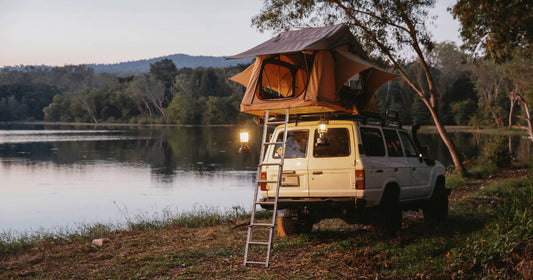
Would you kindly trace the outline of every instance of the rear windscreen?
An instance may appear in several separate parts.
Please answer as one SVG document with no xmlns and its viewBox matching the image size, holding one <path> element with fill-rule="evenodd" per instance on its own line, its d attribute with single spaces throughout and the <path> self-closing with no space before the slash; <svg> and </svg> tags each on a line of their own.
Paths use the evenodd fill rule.
<svg viewBox="0 0 533 280">
<path fill-rule="evenodd" d="M 297 130 L 293 131 L 289 131 L 287 135 L 286 147 L 285 154 L 285 158 L 301 158 L 306 157 L 309 132 L 308 130 Z M 274 152 L 274 158 L 280 158 L 282 151 L 282 144 L 276 144 Z M 278 136 L 276 142 L 283 142 L 284 133 L 282 131 Z"/>
<path fill-rule="evenodd" d="M 329 128 L 326 133 L 322 134 L 323 143 L 317 143 L 320 136 L 318 130 L 315 130 L 315 133 L 313 149 L 313 157 L 345 157 L 350 155 L 350 140 L 349 136 L 348 129 L 344 128 Z"/>
</svg>

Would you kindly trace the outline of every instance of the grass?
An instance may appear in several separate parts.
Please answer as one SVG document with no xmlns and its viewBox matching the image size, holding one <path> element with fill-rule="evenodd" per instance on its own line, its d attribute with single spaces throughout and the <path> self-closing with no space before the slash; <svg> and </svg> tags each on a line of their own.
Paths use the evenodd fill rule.
<svg viewBox="0 0 533 280">
<path fill-rule="evenodd" d="M 516 179 L 508 179 L 489 184 L 475 183 L 463 179 L 465 185 L 480 188 L 452 201 L 447 223 L 441 228 L 431 228 L 424 224 L 420 216 L 406 219 L 400 234 L 394 239 L 382 239 L 371 226 L 349 225 L 334 219 L 321 221 L 311 233 L 275 239 L 270 268 L 242 266 L 246 227 L 242 226 L 250 215 L 240 208 L 221 212 L 208 208 L 201 208 L 189 213 L 164 213 L 157 219 L 139 217 L 128 219 L 128 230 L 116 229 L 108 225 L 94 225 L 57 235 L 36 235 L 8 239 L 5 234 L 0 243 L 0 279 L 23 278 L 19 275 L 42 279 L 77 278 L 100 279 L 187 279 L 212 278 L 239 279 L 377 279 L 527 279 L 533 265 L 533 179 L 527 177 Z M 101 248 L 92 248 L 87 241 L 107 236 L 112 242 Z M 261 211 L 258 216 L 268 218 L 271 212 Z M 461 190 L 461 184 L 456 184 L 456 189 Z"/>
</svg>

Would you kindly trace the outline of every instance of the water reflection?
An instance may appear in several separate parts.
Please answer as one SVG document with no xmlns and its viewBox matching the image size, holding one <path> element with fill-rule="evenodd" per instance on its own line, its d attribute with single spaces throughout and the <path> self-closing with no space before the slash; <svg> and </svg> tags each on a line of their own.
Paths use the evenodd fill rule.
<svg viewBox="0 0 533 280">
<path fill-rule="evenodd" d="M 34 126 L 29 129 L 0 127 L 0 202 L 0 230 L 26 230 L 32 228 L 70 225 L 75 222 L 123 221 L 125 217 L 120 208 L 125 209 L 132 216 L 161 211 L 167 208 L 189 211 L 198 206 L 211 206 L 223 209 L 238 205 L 247 208 L 252 196 L 258 152 L 254 151 L 246 156 L 237 154 L 238 146 L 235 142 L 239 129 L 234 127 L 127 127 L 85 130 L 79 127 L 73 128 Z"/>
<path fill-rule="evenodd" d="M 515 161 L 525 162 L 530 160 L 533 156 L 531 149 L 532 142 L 525 136 L 521 134 L 507 134 L 509 135 L 495 134 L 472 133 L 464 132 L 456 132 L 454 133 L 450 133 L 452 140 L 456 146 L 459 154 L 462 160 L 478 158 L 482 155 L 484 146 L 488 143 L 493 142 L 500 142 L 507 143 L 509 150 Z M 422 145 L 428 145 L 430 148 L 430 155 L 431 157 L 440 161 L 446 166 L 453 165 L 453 162 L 449 154 L 445 145 L 437 133 L 419 133 L 419 138 Z"/>
<path fill-rule="evenodd" d="M 32 228 L 70 225 L 75 222 L 124 222 L 124 208 L 131 217 L 141 213 L 154 213 L 168 208 L 189 211 L 198 206 L 213 206 L 223 209 L 238 205 L 249 209 L 254 187 L 255 172 L 258 160 L 261 135 L 261 128 L 251 129 L 250 154 L 237 154 L 239 127 L 149 127 L 127 126 L 98 128 L 77 126 L 12 126 L 0 126 L 0 230 L 27 230 Z M 506 141 L 515 155 L 521 159 L 529 159 L 531 155 L 531 142 L 519 135 L 506 136 L 465 133 L 453 133 L 452 136 L 460 154 L 467 158 L 477 157 L 485 143 L 497 140 Z M 430 146 L 431 155 L 447 166 L 452 163 L 444 145 L 437 134 L 425 134 L 419 133 L 421 144 Z"/>
</svg>

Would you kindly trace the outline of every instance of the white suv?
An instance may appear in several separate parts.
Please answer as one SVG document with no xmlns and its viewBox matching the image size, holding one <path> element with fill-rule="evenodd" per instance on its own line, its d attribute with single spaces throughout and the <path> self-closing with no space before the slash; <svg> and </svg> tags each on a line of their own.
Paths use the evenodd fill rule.
<svg viewBox="0 0 533 280">
<path fill-rule="evenodd" d="M 312 229 L 312 225 L 324 218 L 341 218 L 349 223 L 368 223 L 379 226 L 385 235 L 394 235 L 401 226 L 401 210 L 414 210 L 423 209 L 425 220 L 432 223 L 440 223 L 447 217 L 449 191 L 445 187 L 444 166 L 435 160 L 424 159 L 408 132 L 399 125 L 389 125 L 384 122 L 372 122 L 364 118 L 351 118 L 338 120 L 293 122 L 288 124 L 282 182 L 280 187 L 278 205 L 278 234 L 285 235 L 308 232 Z M 282 146 L 278 144 L 269 146 L 266 152 L 260 176 L 262 180 L 277 181 L 277 166 L 267 164 L 279 162 Z M 261 183 L 262 201 L 272 201 L 275 196 L 275 184 Z M 277 127 L 271 137 L 279 142 L 283 141 L 283 125 Z"/>
</svg>

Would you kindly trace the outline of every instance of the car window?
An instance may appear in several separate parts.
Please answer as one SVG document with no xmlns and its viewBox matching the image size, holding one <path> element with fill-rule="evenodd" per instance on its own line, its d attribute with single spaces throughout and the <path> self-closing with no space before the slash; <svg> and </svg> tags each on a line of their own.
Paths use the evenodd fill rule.
<svg viewBox="0 0 533 280">
<path fill-rule="evenodd" d="M 385 156 L 385 148 L 383 142 L 383 138 L 380 130 L 375 128 L 369 128 L 361 127 L 360 131 L 363 144 L 363 150 L 366 156 Z"/>
<path fill-rule="evenodd" d="M 418 157 L 418 152 L 412 140 L 409 136 L 405 131 L 400 131 L 400 137 L 402 141 L 405 151 L 406 156 L 411 157 Z"/>
<path fill-rule="evenodd" d="M 319 133 L 317 129 L 315 132 L 313 154 L 314 157 L 344 157 L 350 155 L 350 140 L 349 136 L 348 129 L 344 128 L 329 128 L 325 136 L 327 139 L 327 144 L 318 145 L 317 140 L 319 137 Z"/>
<path fill-rule="evenodd" d="M 394 130 L 387 129 L 383 129 L 383 133 L 385 137 L 388 154 L 389 157 L 403 157 L 403 153 L 401 145 L 400 140 L 396 131 Z"/>
<path fill-rule="evenodd" d="M 307 151 L 307 146 L 309 134 L 309 130 L 296 130 L 292 131 L 289 131 L 287 135 L 286 147 L 285 154 L 285 158 L 301 158 L 306 157 Z M 282 144 L 276 144 L 274 152 L 274 158 L 280 158 L 282 150 Z M 279 133 L 276 143 L 277 142 L 282 142 L 283 140 L 284 132 Z"/>
</svg>

